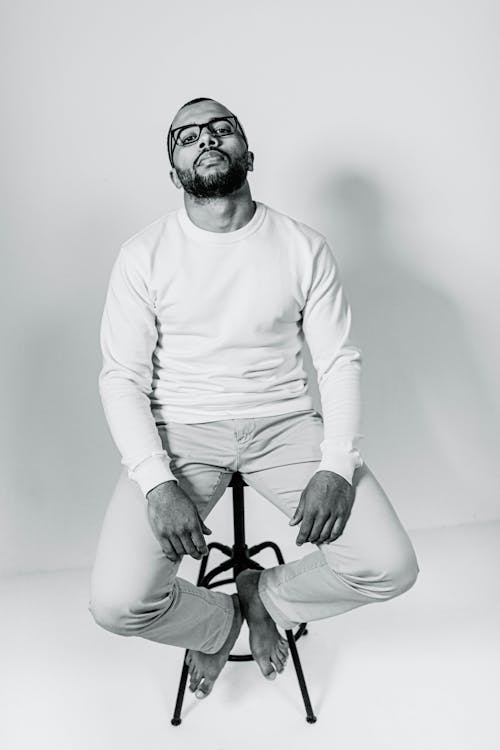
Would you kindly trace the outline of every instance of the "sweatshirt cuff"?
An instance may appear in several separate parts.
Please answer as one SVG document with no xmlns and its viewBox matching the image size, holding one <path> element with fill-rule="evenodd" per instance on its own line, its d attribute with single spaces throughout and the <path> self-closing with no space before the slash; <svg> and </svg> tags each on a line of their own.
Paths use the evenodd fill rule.
<svg viewBox="0 0 500 750">
<path fill-rule="evenodd" d="M 364 462 L 357 450 L 349 453 L 341 451 L 335 452 L 329 451 L 327 455 L 323 456 L 316 471 L 325 470 L 331 471 L 336 473 L 343 477 L 348 483 L 352 485 L 354 471 L 362 466 Z"/>
<path fill-rule="evenodd" d="M 143 461 L 133 470 L 128 471 L 129 478 L 137 482 L 145 498 L 148 492 L 155 487 L 164 482 L 172 480 L 177 481 L 177 479 L 169 467 L 170 459 L 166 453 L 162 454 L 156 454 L 149 457 Z"/>
</svg>

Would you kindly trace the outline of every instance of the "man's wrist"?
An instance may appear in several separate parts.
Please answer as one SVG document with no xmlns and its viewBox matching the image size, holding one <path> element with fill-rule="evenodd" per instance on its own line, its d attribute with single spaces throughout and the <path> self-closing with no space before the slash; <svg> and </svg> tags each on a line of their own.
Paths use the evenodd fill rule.
<svg viewBox="0 0 500 750">
<path fill-rule="evenodd" d="M 351 486 L 352 486 L 352 482 L 350 482 L 342 475 L 335 471 L 331 469 L 321 469 L 314 472 L 317 474 L 321 474 L 328 475 L 336 479 L 339 479 L 343 481 L 341 482 L 345 482 Z"/>
<path fill-rule="evenodd" d="M 160 494 L 171 486 L 178 484 L 177 480 L 173 479 L 164 481 L 152 488 L 147 492 L 145 497 L 148 501 L 151 497 L 157 494 Z"/>
</svg>

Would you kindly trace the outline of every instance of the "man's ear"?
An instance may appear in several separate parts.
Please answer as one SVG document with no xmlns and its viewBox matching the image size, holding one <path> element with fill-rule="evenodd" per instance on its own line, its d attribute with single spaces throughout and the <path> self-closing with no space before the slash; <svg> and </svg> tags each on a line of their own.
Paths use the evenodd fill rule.
<svg viewBox="0 0 500 750">
<path fill-rule="evenodd" d="M 179 179 L 179 178 L 175 169 L 172 169 L 169 174 L 172 181 L 176 188 L 180 189 L 182 188 L 182 184 Z"/>
<path fill-rule="evenodd" d="M 254 161 L 254 156 L 253 152 L 249 151 L 247 151 L 247 165 L 248 171 L 253 171 Z"/>
</svg>

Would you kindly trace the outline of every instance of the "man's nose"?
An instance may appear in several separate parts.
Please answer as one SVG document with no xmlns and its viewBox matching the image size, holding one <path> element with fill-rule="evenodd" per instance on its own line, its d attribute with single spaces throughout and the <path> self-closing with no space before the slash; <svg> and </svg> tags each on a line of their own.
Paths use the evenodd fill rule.
<svg viewBox="0 0 500 750">
<path fill-rule="evenodd" d="M 207 124 L 202 129 L 200 133 L 199 140 L 199 148 L 201 149 L 205 148 L 210 145 L 218 144 L 219 142 L 218 137 L 213 133 L 209 129 Z"/>
</svg>

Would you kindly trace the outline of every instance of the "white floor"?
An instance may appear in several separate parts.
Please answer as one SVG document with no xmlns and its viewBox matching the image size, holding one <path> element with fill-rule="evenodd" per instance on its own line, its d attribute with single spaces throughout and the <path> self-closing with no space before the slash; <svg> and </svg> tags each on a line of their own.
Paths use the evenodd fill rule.
<svg viewBox="0 0 500 750">
<path fill-rule="evenodd" d="M 328 621 L 310 623 L 308 635 L 299 641 L 299 651 L 318 722 L 308 725 L 292 662 L 274 683 L 263 680 L 254 662 L 228 662 L 209 698 L 200 702 L 186 690 L 182 725 L 174 727 L 170 724 L 181 669 L 182 651 L 138 638 L 123 638 L 99 629 L 87 611 L 88 570 L 16 576 L 0 581 L 1 598 L 0 747 L 4 750 L 161 750 L 165 749 L 248 750 L 325 748 L 343 750 L 497 750 L 500 746 L 500 731 L 497 712 L 500 699 L 500 599 L 499 595 L 500 523 L 487 523 L 409 533 L 416 549 L 421 571 L 417 584 L 403 596 L 385 603 L 360 608 Z M 246 626 L 234 651 L 245 652 Z"/>
</svg>

